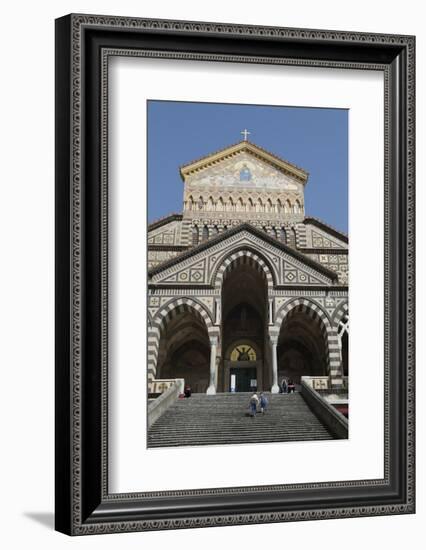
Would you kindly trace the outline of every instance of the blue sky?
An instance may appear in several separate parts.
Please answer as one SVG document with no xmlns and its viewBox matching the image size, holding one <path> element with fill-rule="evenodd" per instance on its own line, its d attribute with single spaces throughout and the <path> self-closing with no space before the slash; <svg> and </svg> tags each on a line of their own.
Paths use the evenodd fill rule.
<svg viewBox="0 0 426 550">
<path fill-rule="evenodd" d="M 299 166 L 310 173 L 305 192 L 305 214 L 319 218 L 330 225 L 344 232 L 348 232 L 348 110 L 337 109 L 224 104 L 160 101 L 149 100 L 148 105 L 148 222 L 152 221 L 173 212 L 182 212 L 183 184 L 179 174 L 179 166 L 242 140 L 241 132 L 245 127 L 251 132 L 249 140 L 282 158 Z"/>
</svg>

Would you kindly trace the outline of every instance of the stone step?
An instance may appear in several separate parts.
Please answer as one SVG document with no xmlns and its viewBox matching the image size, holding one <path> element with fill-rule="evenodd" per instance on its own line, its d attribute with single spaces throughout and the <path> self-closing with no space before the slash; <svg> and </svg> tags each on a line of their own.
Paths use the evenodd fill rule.
<svg viewBox="0 0 426 550">
<path fill-rule="evenodd" d="M 301 435 L 293 434 L 291 435 L 285 435 L 279 438 L 272 438 L 268 436 L 262 436 L 256 439 L 252 437 L 248 438 L 242 438 L 236 437 L 232 440 L 231 444 L 248 444 L 271 443 L 304 442 L 302 441 L 322 441 L 333 440 L 333 437 L 328 434 L 302 434 Z M 191 438 L 186 439 L 176 438 L 171 438 L 170 440 L 162 439 L 158 441 L 154 440 L 149 440 L 149 448 L 166 447 L 195 446 L 210 445 L 229 445 L 231 441 L 227 438 L 221 440 L 217 438 L 213 440 L 209 439 L 204 440 L 200 439 L 195 441 Z"/>
<path fill-rule="evenodd" d="M 248 411 L 248 404 L 251 393 L 218 393 L 214 395 L 194 394 L 189 398 L 177 400 L 151 427 L 148 433 L 148 447 L 163 447 L 235 444 L 325 440 L 333 439 L 332 435 L 313 413 L 299 393 L 285 394 L 266 394 L 269 404 L 266 414 L 257 414 L 255 418 L 250 418 Z"/>
</svg>

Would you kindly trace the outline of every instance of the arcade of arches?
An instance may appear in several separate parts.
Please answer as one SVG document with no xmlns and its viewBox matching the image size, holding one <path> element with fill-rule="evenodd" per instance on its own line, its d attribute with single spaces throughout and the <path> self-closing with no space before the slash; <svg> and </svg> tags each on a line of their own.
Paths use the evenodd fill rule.
<svg viewBox="0 0 426 550">
<path fill-rule="evenodd" d="M 245 139 L 240 142 L 180 167 L 180 175 L 183 181 L 183 210 L 151 223 L 148 228 L 148 385 L 165 387 L 175 379 L 184 379 L 194 392 L 210 393 L 247 390 L 253 388 L 277 392 L 282 378 L 291 378 L 297 383 L 304 377 L 312 377 L 332 390 L 347 385 L 349 312 L 348 307 L 348 236 L 316 218 L 305 216 L 305 188 L 309 175 L 305 170 Z"/>
<path fill-rule="evenodd" d="M 182 379 L 197 393 L 209 393 L 235 391 L 265 390 L 278 391 L 278 384 L 283 378 L 291 379 L 298 385 L 302 376 L 319 377 L 329 377 L 335 364 L 334 380 L 347 376 L 348 364 L 347 341 L 347 323 L 340 321 L 338 328 L 334 330 L 327 325 L 314 303 L 310 304 L 307 300 L 289 309 L 284 316 L 273 319 L 271 294 L 274 288 L 268 288 L 268 282 L 261 265 L 248 256 L 239 257 L 228 265 L 222 279 L 220 290 L 220 300 L 216 301 L 216 324 L 206 323 L 206 318 L 193 306 L 184 307 L 171 303 L 169 313 L 162 322 L 156 362 L 156 379 Z M 333 346 L 339 353 L 336 362 L 336 352 L 329 353 Z"/>
<path fill-rule="evenodd" d="M 184 379 L 186 384 L 190 385 L 194 392 L 206 392 L 209 381 L 210 343 L 206 327 L 203 319 L 198 317 L 192 310 L 180 312 L 170 320 L 166 325 L 161 338 L 158 357 L 158 373 L 160 379 Z"/>
</svg>

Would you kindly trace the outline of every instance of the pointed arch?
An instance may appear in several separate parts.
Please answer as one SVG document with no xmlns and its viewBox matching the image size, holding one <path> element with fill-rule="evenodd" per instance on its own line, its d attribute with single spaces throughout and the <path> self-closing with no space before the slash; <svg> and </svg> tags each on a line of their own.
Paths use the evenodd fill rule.
<svg viewBox="0 0 426 550">
<path fill-rule="evenodd" d="M 213 314 L 209 311 L 205 305 L 191 298 L 185 297 L 173 298 L 158 310 L 153 317 L 152 326 L 158 329 L 161 333 L 164 329 L 166 323 L 175 316 L 180 313 L 186 311 L 192 312 L 204 322 L 209 333 L 214 332 Z"/>
<path fill-rule="evenodd" d="M 199 241 L 199 230 L 198 225 L 194 224 L 192 228 L 192 245 L 194 246 L 198 245 Z"/>
<path fill-rule="evenodd" d="M 194 200 L 192 195 L 190 195 L 187 200 L 187 209 L 190 211 L 194 210 Z"/>
<path fill-rule="evenodd" d="M 297 199 L 294 204 L 293 207 L 293 213 L 298 214 L 301 212 L 301 208 L 299 200 Z"/>
<path fill-rule="evenodd" d="M 347 301 L 344 301 L 337 307 L 333 313 L 332 317 L 332 321 L 334 325 L 334 326 L 338 327 L 341 320 L 345 318 L 346 316 L 349 317 L 349 306 Z"/>
<path fill-rule="evenodd" d="M 284 319 L 292 309 L 299 308 L 300 311 L 310 312 L 312 316 L 317 315 L 324 323 L 325 326 L 331 330 L 331 322 L 327 311 L 318 303 L 312 300 L 305 298 L 294 298 L 279 308 L 275 315 L 274 327 L 279 329 Z"/>
<path fill-rule="evenodd" d="M 273 329 L 270 329 L 270 333 L 274 335 L 278 339 L 283 322 L 296 312 L 302 312 L 308 315 L 312 320 L 320 325 L 321 333 L 325 343 L 327 356 L 327 368 L 331 379 L 338 379 L 342 377 L 341 362 L 341 356 L 338 335 L 332 324 L 328 314 L 324 308 L 318 303 L 305 298 L 295 298 L 281 307 L 276 314 Z"/>
<path fill-rule="evenodd" d="M 289 214 L 290 213 L 292 212 L 292 207 L 289 199 L 288 198 L 285 202 L 284 207 L 284 212 Z"/>
<path fill-rule="evenodd" d="M 297 243 L 296 234 L 294 227 L 289 227 L 286 233 L 287 240 L 287 244 L 293 248 L 295 248 L 297 247 Z"/>
<path fill-rule="evenodd" d="M 164 333 L 168 323 L 180 314 L 186 312 L 192 313 L 206 328 L 208 335 L 217 337 L 219 328 L 214 326 L 213 315 L 204 305 L 190 298 L 184 297 L 180 298 L 173 298 L 161 307 L 152 318 L 152 326 L 148 328 L 148 352 L 147 356 L 148 370 L 148 380 L 152 381 L 156 378 L 158 355 L 161 337 Z"/>
<path fill-rule="evenodd" d="M 276 275 L 272 267 L 266 259 L 257 251 L 250 248 L 245 248 L 229 254 L 224 254 L 221 259 L 217 261 L 216 267 L 212 275 L 211 283 L 216 289 L 220 289 L 222 286 L 224 278 L 229 271 L 241 264 L 249 264 L 256 268 L 262 275 L 266 281 L 268 289 L 272 290 L 276 280 Z"/>
<path fill-rule="evenodd" d="M 202 231 L 202 241 L 205 241 L 209 239 L 209 227 L 206 225 L 204 225 Z"/>
</svg>

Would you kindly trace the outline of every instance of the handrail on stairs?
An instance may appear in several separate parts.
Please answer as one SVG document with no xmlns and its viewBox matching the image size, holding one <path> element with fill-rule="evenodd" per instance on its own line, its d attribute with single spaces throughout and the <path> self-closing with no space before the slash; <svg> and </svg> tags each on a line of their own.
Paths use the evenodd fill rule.
<svg viewBox="0 0 426 550">
<path fill-rule="evenodd" d="M 148 430 L 154 422 L 160 418 L 164 413 L 178 398 L 181 393 L 183 393 L 184 387 L 184 379 L 175 379 L 169 387 L 159 397 L 152 401 L 148 405 Z"/>
<path fill-rule="evenodd" d="M 301 392 L 303 397 L 310 408 L 319 419 L 329 430 L 336 439 L 348 439 L 348 421 L 346 417 L 338 411 L 329 403 L 303 379 L 301 381 Z"/>
</svg>

